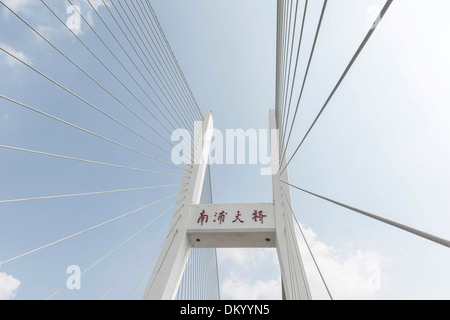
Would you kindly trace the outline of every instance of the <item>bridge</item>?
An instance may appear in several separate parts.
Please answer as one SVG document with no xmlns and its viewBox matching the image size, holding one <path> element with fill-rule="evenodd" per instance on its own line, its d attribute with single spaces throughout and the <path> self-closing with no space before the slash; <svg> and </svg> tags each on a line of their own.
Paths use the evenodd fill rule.
<svg viewBox="0 0 450 320">
<path fill-rule="evenodd" d="M 444 288 L 450 279 L 445 271 L 450 261 L 447 220 L 428 211 L 422 218 L 414 202 L 394 206 L 401 195 L 385 196 L 402 185 L 394 176 L 403 174 L 393 170 L 384 190 L 375 182 L 343 172 L 333 174 L 342 179 L 353 179 L 353 189 L 345 193 L 346 184 L 323 175 L 342 168 L 338 154 L 346 152 L 361 157 L 362 168 L 382 170 L 366 160 L 383 158 L 368 147 L 370 141 L 358 141 L 358 130 L 335 132 L 335 137 L 319 137 L 328 147 L 309 143 L 330 119 L 328 112 L 340 113 L 333 119 L 349 119 L 349 108 L 344 109 L 341 92 L 347 90 L 348 104 L 361 104 L 361 97 L 346 85 L 353 72 L 358 72 L 360 60 L 374 59 L 371 63 L 383 69 L 383 61 L 376 56 L 377 46 L 405 4 L 391 0 L 381 2 L 362 12 L 367 4 L 352 4 L 357 18 L 364 12 L 370 21 L 358 29 L 343 51 L 329 52 L 334 75 L 319 79 L 317 68 L 324 56 L 324 43 L 332 42 L 328 22 L 340 5 L 326 1 L 271 0 L 255 9 L 233 1 L 202 4 L 219 18 L 234 7 L 244 11 L 235 13 L 245 27 L 245 10 L 255 11 L 255 22 L 249 17 L 247 26 L 255 35 L 232 41 L 269 43 L 274 52 L 253 55 L 244 66 L 230 63 L 227 76 L 238 84 L 232 91 L 247 108 L 222 109 L 202 103 L 223 99 L 197 87 L 214 81 L 226 97 L 229 84 L 218 74 L 207 80 L 191 61 L 198 60 L 210 68 L 215 57 L 204 51 L 199 57 L 195 43 L 183 43 L 184 35 L 173 16 L 181 19 L 186 8 L 199 15 L 200 2 L 179 5 L 179 13 L 166 11 L 168 4 L 147 1 L 90 0 L 61 2 L 48 0 L 15 2 L 0 0 L 3 16 L 0 42 L 1 92 L 0 163 L 2 167 L 0 194 L 0 299 L 83 299 L 216 300 L 224 298 L 220 270 L 221 252 L 240 252 L 244 248 L 256 248 L 277 258 L 272 271 L 280 275 L 268 290 L 276 289 L 270 297 L 289 300 L 343 299 L 339 270 L 359 272 L 358 267 L 347 268 L 328 252 L 336 249 L 318 240 L 308 223 L 329 236 L 360 236 L 366 245 L 375 243 L 414 255 L 418 246 L 425 253 L 433 252 L 432 265 L 436 266 Z M 354 280 L 378 291 L 383 276 L 378 254 L 363 254 L 355 237 L 356 257 L 370 259 Z M 248 282 L 228 277 L 226 299 L 235 288 L 235 298 Z M 309 167 L 302 169 L 302 156 L 319 149 Z M 436 166 L 437 172 L 445 170 L 437 155 L 423 167 Z M 353 132 L 354 145 L 333 146 Z M 263 263 L 246 258 L 245 266 L 263 270 Z M 256 129 L 229 131 L 232 127 L 253 122 Z M 234 52 L 225 46 L 214 49 L 244 57 L 237 44 Z M 240 174 L 228 174 L 223 164 L 237 165 Z M 224 195 L 234 189 L 241 199 L 229 202 Z M 270 34 L 251 28 L 257 20 Z M 446 174 L 432 178 L 443 181 L 442 195 L 446 189 Z M 339 191 L 320 192 L 326 185 L 335 186 Z M 440 284 L 423 279 L 431 291 Z M 383 208 L 390 205 L 400 211 L 394 214 Z M 201 26 L 205 38 L 216 36 Z M 427 105 L 418 98 L 416 102 L 424 111 Z M 314 189 L 304 183 L 314 177 Z M 270 65 L 260 62 L 268 57 L 274 59 Z M 386 239 L 398 233 L 397 243 Z M 253 84 L 245 82 L 251 72 Z M 398 150 L 407 143 L 400 139 Z M 403 268 L 414 268 L 409 261 Z M 362 78 L 372 84 L 367 74 Z M 226 43 L 225 38 L 213 43 Z M 234 19 L 229 17 L 230 30 Z"/>
</svg>

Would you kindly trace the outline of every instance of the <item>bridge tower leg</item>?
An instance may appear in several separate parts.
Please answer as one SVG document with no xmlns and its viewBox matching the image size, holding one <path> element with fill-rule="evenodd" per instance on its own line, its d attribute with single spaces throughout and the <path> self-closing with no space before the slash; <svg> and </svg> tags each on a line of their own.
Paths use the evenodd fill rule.
<svg viewBox="0 0 450 320">
<path fill-rule="evenodd" d="M 192 149 L 191 156 L 193 164 L 187 165 L 185 171 L 182 181 L 169 232 L 163 246 L 144 294 L 143 299 L 150 300 L 173 300 L 177 293 L 191 248 L 187 234 L 187 229 L 190 207 L 194 204 L 199 204 L 201 196 L 206 169 L 213 129 L 213 122 L 211 113 L 203 116 L 201 127 L 196 126 L 194 135 L 196 135 L 192 141 Z M 201 134 L 197 134 L 199 130 Z"/>
<path fill-rule="evenodd" d="M 223 204 L 199 204 L 211 143 L 213 123 L 211 114 L 205 115 L 202 124 L 202 139 L 193 142 L 193 154 L 199 154 L 197 148 L 201 146 L 201 159 L 192 165 L 187 165 L 168 235 L 165 241 L 142 299 L 155 300 L 170 300 L 175 298 L 186 264 L 191 248 L 197 248 L 272 247 L 277 249 L 281 273 L 283 293 L 283 299 L 292 300 L 309 300 L 311 297 L 294 229 L 292 213 L 289 206 L 290 200 L 290 190 L 281 181 L 289 182 L 287 170 L 281 173 L 279 169 L 283 167 L 279 162 L 280 146 L 275 111 L 271 110 L 269 116 L 271 137 L 273 202 L 269 203 Z M 219 212 L 225 212 L 229 215 L 218 222 L 212 217 Z M 254 217 L 258 212 L 262 213 L 259 220 Z M 233 217 L 238 218 L 240 223 L 236 223 Z M 209 219 L 204 218 L 209 214 Z"/>
</svg>

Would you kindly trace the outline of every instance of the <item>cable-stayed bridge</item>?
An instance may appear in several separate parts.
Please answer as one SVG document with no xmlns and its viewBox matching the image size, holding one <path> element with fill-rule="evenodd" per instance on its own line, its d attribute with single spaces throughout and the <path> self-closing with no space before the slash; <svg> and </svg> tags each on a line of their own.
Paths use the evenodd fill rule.
<svg viewBox="0 0 450 320">
<path fill-rule="evenodd" d="M 108 299 L 113 292 L 122 292 L 121 299 L 171 299 L 220 300 L 219 272 L 216 248 L 276 248 L 281 272 L 281 294 L 284 299 L 313 299 L 303 262 L 304 256 L 311 256 L 328 298 L 334 299 L 333 291 L 306 238 L 290 197 L 302 193 L 444 247 L 450 247 L 449 240 L 385 217 L 382 212 L 369 212 L 353 205 L 306 189 L 289 179 L 288 172 L 295 164 L 301 150 L 347 77 L 395 2 L 391 0 L 384 2 L 376 16 L 303 136 L 293 134 L 299 120 L 306 87 L 329 4 L 327 0 L 321 2 L 313 34 L 305 35 L 305 24 L 311 12 L 311 1 L 276 1 L 276 20 L 275 96 L 266 111 L 270 142 L 272 190 L 274 197 L 265 203 L 218 204 L 214 202 L 211 174 L 207 159 L 210 151 L 214 115 L 198 103 L 197 95 L 191 87 L 150 1 L 67 1 L 64 12 L 54 1 L 38 1 L 28 8 L 12 1 L 0 0 L 9 30 L 29 43 L 38 43 L 39 50 L 31 58 L 0 41 L 0 50 L 6 64 L 15 68 L 7 77 L 24 79 L 24 83 L 5 94 L 0 92 L 2 110 L 14 109 L 15 117 L 24 119 L 22 131 L 8 127 L 4 128 L 0 150 L 7 167 L 21 167 L 21 175 L 4 173 L 4 194 L 0 199 L 2 227 L 15 244 L 3 243 L 0 259 L 1 271 L 38 269 L 46 266 L 64 271 L 53 291 L 40 293 L 39 299 L 59 299 L 64 292 L 84 293 L 77 286 L 94 270 L 108 264 L 114 255 L 120 255 L 114 267 L 102 269 L 105 277 L 93 289 L 98 299 Z M 54 30 L 45 29 L 29 12 L 35 6 L 57 25 Z M 185 164 L 179 161 L 184 155 L 172 152 L 177 145 L 192 151 L 193 158 Z M 173 140 L 173 132 L 183 128 L 192 140 Z M 300 252 L 297 235 L 304 241 L 308 252 Z M 26 177 L 37 172 L 34 177 L 40 184 L 27 183 Z M 311 48 L 306 48 L 303 41 L 306 36 L 313 38 Z M 89 205 L 80 200 L 86 198 L 96 199 Z M 51 57 L 51 61 L 40 62 L 41 56 Z M 92 147 L 91 140 L 98 141 L 101 147 Z M 125 187 L 117 187 L 117 181 L 126 181 Z M 72 45 L 76 45 L 80 52 L 71 52 Z M 304 56 L 306 68 L 299 68 Z M 70 37 L 70 44 L 60 40 Z M 101 188 L 105 182 L 112 188 Z M 31 274 L 27 282 L 34 282 Z M 39 216 L 29 215 L 40 211 Z"/>
</svg>

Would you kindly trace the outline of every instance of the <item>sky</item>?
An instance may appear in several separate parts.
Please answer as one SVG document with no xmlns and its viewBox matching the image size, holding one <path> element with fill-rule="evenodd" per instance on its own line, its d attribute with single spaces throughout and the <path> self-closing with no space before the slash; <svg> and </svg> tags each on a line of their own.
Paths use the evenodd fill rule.
<svg viewBox="0 0 450 320">
<path fill-rule="evenodd" d="M 450 184 L 448 139 L 450 135 L 447 87 L 450 83 L 450 22 L 446 18 L 450 5 L 446 0 L 395 0 L 384 19 L 289 167 L 289 177 L 292 184 L 341 202 L 450 240 L 449 192 Z M 169 0 L 150 1 L 202 111 L 212 112 L 215 127 L 223 132 L 227 129 L 267 129 L 269 109 L 274 109 L 275 97 L 276 1 L 257 0 Z M 298 191 L 291 188 L 292 205 L 334 299 L 448 299 L 450 252 L 443 247 Z M 3 265 L 0 269 L 0 299 L 44 299 L 65 285 L 68 276 L 67 267 L 75 265 L 84 270 L 106 255 L 82 276 L 81 290 L 63 290 L 54 297 L 62 299 L 100 299 L 114 283 L 106 298 L 127 300 L 158 249 L 164 236 L 157 238 L 120 281 L 114 282 L 157 233 L 167 225 L 176 198 L 170 198 L 112 223 Z M 164 188 L 91 196 L 0 204 L 0 262 L 107 220 L 177 194 L 179 185 Z M 178 184 L 181 178 L 39 156 L 0 148 L 0 200 Z M 291 155 L 333 88 L 385 1 L 372 0 L 329 1 L 287 155 Z M 182 170 L 134 153 L 2 99 L 0 103 L 0 144 L 181 175 Z M 0 51 L 0 94 L 167 161 L 169 156 Z M 131 114 L 13 15 L 0 5 L 0 46 L 158 144 L 167 147 L 161 137 Z M 219 249 L 218 254 L 222 299 L 281 299 L 280 273 L 275 249 Z M 124 102 L 157 127 L 157 123 L 99 63 L 41 2 L 36 0 L 2 0 Z M 271 176 L 260 176 L 260 165 L 211 165 L 213 203 L 272 202 Z M 143 101 L 147 99 L 83 21 L 76 33 Z M 306 21 L 298 74 L 302 80 L 323 1 L 311 1 Z M 81 10 L 127 67 L 141 80 L 135 69 L 85 1 L 78 1 Z M 300 234 L 299 243 L 313 298 L 329 298 Z M 66 21 L 71 15 L 68 2 L 49 0 L 47 4 Z M 169 209 L 167 213 L 125 244 L 116 249 L 126 238 Z M 102 2 L 94 1 L 98 10 L 113 25 Z M 141 284 L 131 298 L 139 298 L 145 288 Z M 126 41 L 117 29 L 115 35 Z"/>
</svg>

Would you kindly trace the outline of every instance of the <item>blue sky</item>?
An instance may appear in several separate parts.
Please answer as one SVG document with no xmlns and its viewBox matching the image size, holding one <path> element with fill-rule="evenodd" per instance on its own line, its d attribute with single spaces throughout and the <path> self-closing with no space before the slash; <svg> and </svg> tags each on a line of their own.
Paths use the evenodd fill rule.
<svg viewBox="0 0 450 320">
<path fill-rule="evenodd" d="M 450 26 L 446 16 L 450 5 L 445 1 L 396 0 L 365 49 L 289 168 L 291 183 L 353 206 L 449 239 L 450 233 L 449 199 L 450 183 L 448 141 L 449 99 L 446 93 L 449 84 Z M 202 110 L 213 113 L 215 127 L 223 131 L 236 128 L 268 128 L 268 110 L 275 107 L 275 1 L 199 0 L 150 1 Z M 397 299 L 448 298 L 450 254 L 447 249 L 296 191 L 292 190 L 293 207 L 309 238 L 334 298 Z M 0 260 L 4 260 L 177 193 L 179 186 L 162 189 L 53 200 L 0 204 Z M 137 230 L 174 204 L 171 199 L 115 222 L 0 267 L 0 298 L 43 299 L 65 284 L 67 265 L 79 265 L 83 270 L 109 252 Z M 153 186 L 180 183 L 180 177 L 165 176 L 38 156 L 10 150 L 0 150 L 0 200 Z M 341 0 L 329 2 L 288 154 L 292 153 L 322 105 L 367 31 L 375 9 L 383 7 L 384 1 Z M 0 104 L 0 144 L 129 166 L 179 174 L 183 171 L 123 149 L 3 100 Z M 168 161 L 167 155 L 17 62 L 0 53 L 1 94 Z M 33 66 L 157 143 L 168 147 L 162 139 L 134 117 L 10 13 L 1 8 L 0 46 L 20 56 Z M 220 250 L 219 255 L 223 298 L 279 298 L 279 274 L 274 250 Z M 115 94 L 156 125 L 156 121 L 121 87 L 40 1 L 4 1 Z M 82 276 L 82 290 L 63 291 L 55 297 L 65 299 L 98 299 L 170 218 L 170 212 Z M 271 178 L 260 174 L 258 165 L 215 165 L 211 170 L 214 203 L 272 201 Z M 126 299 L 156 253 L 161 236 L 106 297 Z M 80 36 L 143 99 L 147 99 L 83 23 Z M 314 1 L 309 7 L 299 75 L 303 75 L 321 7 L 321 1 Z M 78 1 L 80 6 L 130 70 L 135 70 L 84 1 Z M 314 298 L 328 298 L 307 254 L 301 244 Z M 67 3 L 53 0 L 46 3 L 65 19 Z M 377 287 L 369 285 L 375 274 L 381 277 Z M 107 10 L 98 2 L 100 12 L 107 17 Z"/>
</svg>

